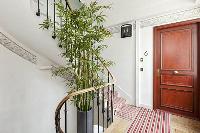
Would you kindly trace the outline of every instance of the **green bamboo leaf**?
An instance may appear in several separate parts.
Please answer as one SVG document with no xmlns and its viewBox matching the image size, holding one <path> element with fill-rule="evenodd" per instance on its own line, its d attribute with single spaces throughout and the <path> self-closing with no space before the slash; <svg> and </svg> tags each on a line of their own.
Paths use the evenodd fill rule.
<svg viewBox="0 0 200 133">
<path fill-rule="evenodd" d="M 110 37 L 111 33 L 102 25 L 106 21 L 106 17 L 104 14 L 104 10 L 110 8 L 110 6 L 100 6 L 97 2 L 93 2 L 88 6 L 84 4 L 81 6 L 79 10 L 70 10 L 66 9 L 62 3 L 58 2 L 56 5 L 56 13 L 57 17 L 61 19 L 60 23 L 56 23 L 56 31 L 55 29 L 58 45 L 61 51 L 61 55 L 67 63 L 64 67 L 58 67 L 52 71 L 54 76 L 59 76 L 65 78 L 66 85 L 69 90 L 68 94 L 90 87 L 95 87 L 99 85 L 103 85 L 107 82 L 106 77 L 107 73 L 105 73 L 105 67 L 108 67 L 114 64 L 113 62 L 105 59 L 101 56 L 104 49 L 105 49 L 109 46 L 102 43 L 105 39 Z M 78 109 L 83 111 L 87 111 L 91 106 L 91 101 L 94 97 L 95 94 L 91 93 L 88 93 L 86 101 L 86 95 L 79 95 L 72 98 L 71 100 Z M 40 28 L 52 30 L 53 26 L 51 19 L 46 19 L 40 24 Z"/>
</svg>

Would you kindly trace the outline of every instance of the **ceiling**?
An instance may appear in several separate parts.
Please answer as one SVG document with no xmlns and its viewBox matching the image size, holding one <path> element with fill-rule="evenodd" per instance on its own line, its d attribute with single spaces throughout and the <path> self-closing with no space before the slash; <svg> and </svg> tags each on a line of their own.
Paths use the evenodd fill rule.
<svg viewBox="0 0 200 133">
<path fill-rule="evenodd" d="M 30 0 L 0 0 L 0 26 L 13 36 L 19 41 L 30 48 L 36 51 L 42 55 L 48 58 L 57 63 L 62 63 L 62 59 L 58 57 L 60 52 L 56 45 L 56 41 L 51 38 L 51 34 L 47 31 L 42 31 L 37 24 L 41 23 L 42 19 L 35 16 L 35 9 L 31 7 L 31 3 Z M 105 13 L 109 16 L 106 25 L 110 25 L 119 23 L 137 18 L 142 18 L 156 14 L 161 14 L 161 13 L 186 7 L 195 6 L 195 0 L 97 0 L 103 4 L 108 4 L 112 3 L 112 8 Z M 88 1 L 84 0 L 82 1 Z"/>
<path fill-rule="evenodd" d="M 112 7 L 110 11 L 108 11 L 108 25 L 110 25 L 120 23 L 122 22 L 131 20 L 136 19 L 148 17 L 154 15 L 160 14 L 171 11 L 176 11 L 177 9 L 181 9 L 189 7 L 195 6 L 195 0 L 106 0 L 107 2 L 112 4 Z M 99 0 L 97 0 L 102 2 L 103 1 L 105 2 L 105 0 Z"/>
</svg>

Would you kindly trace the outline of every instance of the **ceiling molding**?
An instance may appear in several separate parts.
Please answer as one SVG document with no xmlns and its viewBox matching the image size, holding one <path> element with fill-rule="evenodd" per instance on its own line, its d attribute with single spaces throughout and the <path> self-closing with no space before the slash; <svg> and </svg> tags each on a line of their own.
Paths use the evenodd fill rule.
<svg viewBox="0 0 200 133">
<path fill-rule="evenodd" d="M 200 18 L 200 7 L 195 7 L 190 9 L 189 9 L 176 12 L 171 13 L 158 16 L 156 16 L 149 18 L 141 20 L 140 19 L 141 26 L 140 24 L 141 28 L 151 26 L 156 26 L 166 24 L 178 22 L 188 20 L 199 18 Z"/>
<path fill-rule="evenodd" d="M 26 50 L 22 47 L 20 46 L 16 43 L 10 39 L 1 32 L 0 33 L 0 44 L 4 46 L 4 47 L 8 49 L 14 53 L 18 55 L 24 59 L 34 64 L 37 64 L 37 56 Z"/>
</svg>

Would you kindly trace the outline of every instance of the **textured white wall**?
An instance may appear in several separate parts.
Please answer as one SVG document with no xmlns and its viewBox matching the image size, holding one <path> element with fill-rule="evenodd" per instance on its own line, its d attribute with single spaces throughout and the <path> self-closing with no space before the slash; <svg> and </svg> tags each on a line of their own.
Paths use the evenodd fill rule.
<svg viewBox="0 0 200 133">
<path fill-rule="evenodd" d="M 152 108 L 153 106 L 153 27 L 146 27 L 140 29 L 140 42 L 139 57 L 142 58 L 143 58 L 143 62 L 140 62 L 139 60 L 139 67 L 144 69 L 142 70 L 144 71 L 139 71 L 139 90 L 138 88 L 139 94 L 139 106 L 143 106 L 145 107 Z M 146 57 L 144 54 L 147 50 L 148 54 Z"/>
<path fill-rule="evenodd" d="M 14 53 L 10 51 L 1 45 L 0 46 L 0 59 L 1 63 L 0 68 L 0 133 L 55 133 L 54 117 L 55 113 L 55 109 L 60 100 L 61 100 L 67 91 L 64 83 L 63 79 L 57 78 L 53 78 L 50 71 L 43 71 L 39 70 L 37 66 L 25 60 Z M 73 118 L 71 116 L 71 122 L 75 120 L 76 114 L 71 111 Z M 43 60 L 44 62 L 48 62 L 40 58 L 40 62 Z M 72 126 L 74 130 L 77 128 Z M 72 133 L 76 131 L 71 131 Z"/>
<path fill-rule="evenodd" d="M 135 106 L 135 41 L 134 32 L 132 37 L 122 38 L 120 33 L 115 33 L 117 34 L 113 34 L 112 38 L 109 39 L 105 41 L 105 44 L 109 45 L 108 50 L 107 48 L 104 54 L 108 59 L 110 59 L 115 62 L 115 65 L 111 69 L 113 73 L 117 80 L 117 88 L 121 95 L 122 96 L 126 98 L 128 102 L 134 104 Z"/>
</svg>

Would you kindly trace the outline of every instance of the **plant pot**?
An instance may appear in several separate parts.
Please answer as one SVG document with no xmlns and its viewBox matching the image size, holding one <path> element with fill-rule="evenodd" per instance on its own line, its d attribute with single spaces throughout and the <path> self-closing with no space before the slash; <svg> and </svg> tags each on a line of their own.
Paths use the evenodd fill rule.
<svg viewBox="0 0 200 133">
<path fill-rule="evenodd" d="M 79 111 L 78 109 L 77 114 L 77 133 L 93 133 L 93 109 L 90 109 L 90 110 L 86 112 L 87 111 Z"/>
</svg>

